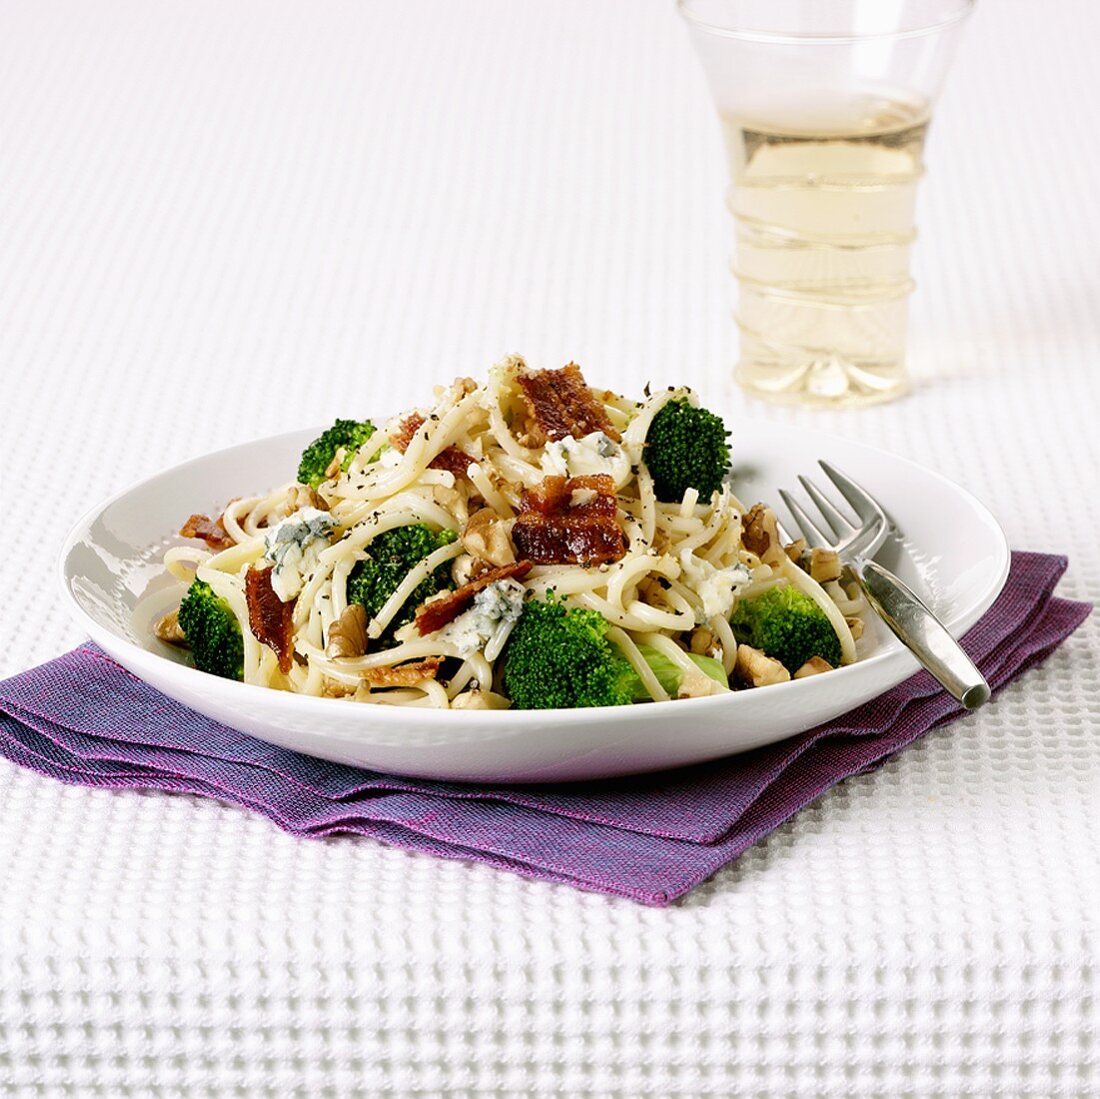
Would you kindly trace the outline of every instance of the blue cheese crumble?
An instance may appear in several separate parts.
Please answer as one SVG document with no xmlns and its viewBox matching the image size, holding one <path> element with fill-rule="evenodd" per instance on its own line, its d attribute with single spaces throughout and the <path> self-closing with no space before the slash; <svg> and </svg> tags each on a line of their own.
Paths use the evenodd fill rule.
<svg viewBox="0 0 1100 1099">
<path fill-rule="evenodd" d="M 452 644 L 465 656 L 482 649 L 490 639 L 504 627 L 510 628 L 518 619 L 523 610 L 525 587 L 510 577 L 491 583 L 475 595 L 473 605 L 442 629 L 437 635 L 440 639 Z"/>
<path fill-rule="evenodd" d="M 624 448 L 602 432 L 593 432 L 578 439 L 568 436 L 546 444 L 543 451 L 541 464 L 544 475 L 553 475 L 571 477 L 600 474 L 607 474 L 611 476 L 617 489 L 623 487 L 633 476 L 630 459 Z"/>
<path fill-rule="evenodd" d="M 701 624 L 712 617 L 728 617 L 737 596 L 752 580 L 751 571 L 744 565 L 739 563 L 723 568 L 718 568 L 701 558 L 695 557 L 691 551 L 684 551 L 681 555 L 682 578 L 696 593 L 702 605 L 703 616 L 697 624 Z"/>
<path fill-rule="evenodd" d="M 272 563 L 272 587 L 282 602 L 287 602 L 296 597 L 302 589 L 305 577 L 316 566 L 320 552 L 328 545 L 334 524 L 330 513 L 311 507 L 306 507 L 295 512 L 267 530 L 264 537 L 265 549 L 264 558 Z"/>
</svg>

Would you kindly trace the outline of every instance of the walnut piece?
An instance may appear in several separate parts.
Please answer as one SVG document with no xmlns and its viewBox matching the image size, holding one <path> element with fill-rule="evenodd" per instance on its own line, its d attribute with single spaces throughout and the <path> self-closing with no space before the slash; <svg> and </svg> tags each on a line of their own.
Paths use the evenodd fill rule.
<svg viewBox="0 0 1100 1099">
<path fill-rule="evenodd" d="M 814 580 L 822 584 L 840 579 L 842 567 L 837 551 L 828 548 L 816 547 L 811 550 L 809 574 Z"/>
<path fill-rule="evenodd" d="M 793 678 L 797 680 L 833 670 L 833 666 L 819 656 L 815 655 L 805 662 L 795 673 Z"/>
<path fill-rule="evenodd" d="M 745 644 L 739 644 L 737 649 L 734 668 L 734 675 L 744 686 L 759 687 L 790 681 L 791 676 L 782 663 L 768 656 L 761 651 Z"/>
<path fill-rule="evenodd" d="M 364 656 L 367 650 L 368 639 L 367 632 L 367 616 L 365 608 L 359 603 L 353 603 L 348 606 L 340 617 L 330 625 L 327 645 L 325 652 L 331 658 Z"/>
<path fill-rule="evenodd" d="M 519 444 L 529 449 L 538 449 L 545 445 L 546 437 L 530 414 L 525 412 L 514 421 L 514 430 L 516 439 Z"/>
<path fill-rule="evenodd" d="M 784 551 L 793 563 L 799 564 L 803 555 L 807 549 L 807 544 L 804 538 L 799 538 L 784 547 Z"/>
<path fill-rule="evenodd" d="M 846 616 L 845 620 L 848 625 L 854 640 L 858 640 L 862 637 L 864 630 L 864 622 L 859 616 Z"/>
<path fill-rule="evenodd" d="M 412 687 L 425 680 L 434 679 L 442 661 L 440 657 L 429 657 L 422 660 L 398 665 L 367 668 L 361 674 L 363 681 L 373 687 Z"/>
<path fill-rule="evenodd" d="M 318 510 L 329 510 L 327 502 L 309 485 L 295 484 L 289 489 L 285 505 L 286 514 L 290 515 L 306 507 L 312 507 Z"/>
<path fill-rule="evenodd" d="M 677 694 L 678 699 L 705 697 L 725 692 L 723 687 L 715 680 L 698 668 L 694 668 L 684 672 Z"/>
<path fill-rule="evenodd" d="M 178 608 L 166 614 L 154 624 L 154 632 L 156 637 L 171 644 L 183 647 L 189 647 L 188 641 L 178 621 Z"/>
<path fill-rule="evenodd" d="M 690 641 L 690 652 L 699 655 L 709 655 L 715 647 L 716 641 L 713 633 L 707 626 L 700 626 L 692 633 Z"/>
<path fill-rule="evenodd" d="M 493 567 L 487 562 L 468 553 L 462 553 L 452 561 L 452 577 L 456 585 L 460 587 L 488 571 Z"/>
<path fill-rule="evenodd" d="M 507 521 L 500 518 L 492 508 L 486 507 L 474 513 L 468 521 L 461 537 L 462 544 L 466 551 L 476 558 L 498 567 L 515 563 L 516 559 L 515 552 L 508 530 Z"/>
<path fill-rule="evenodd" d="M 328 676 L 323 676 L 321 692 L 323 697 L 330 698 L 345 698 L 354 695 L 358 688 L 358 684 L 349 684 Z"/>
<path fill-rule="evenodd" d="M 456 515 L 461 515 L 464 507 L 464 497 L 456 488 L 436 483 L 432 488 L 432 496 L 436 502 Z"/>
<path fill-rule="evenodd" d="M 751 508 L 742 518 L 742 545 L 751 552 L 756 554 L 763 563 L 773 566 L 780 565 L 786 556 L 781 547 L 776 516 L 772 510 L 759 503 Z"/>
</svg>

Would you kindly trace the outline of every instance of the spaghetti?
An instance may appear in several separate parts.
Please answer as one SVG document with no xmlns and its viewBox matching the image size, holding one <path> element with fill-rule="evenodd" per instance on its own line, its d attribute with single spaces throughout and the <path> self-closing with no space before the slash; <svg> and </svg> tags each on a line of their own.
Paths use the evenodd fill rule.
<svg viewBox="0 0 1100 1099">
<path fill-rule="evenodd" d="M 674 503 L 658 500 L 644 457 L 652 421 L 669 401 L 699 402 L 688 388 L 669 389 L 637 401 L 586 386 L 578 370 L 531 372 L 517 355 L 493 367 L 482 385 L 465 378 L 436 389 L 432 404 L 390 420 L 350 457 L 341 450 L 316 489 L 296 483 L 228 504 L 214 525 L 191 518 L 186 532 L 208 537 L 208 547 L 178 546 L 165 553 L 165 568 L 184 584 L 202 580 L 224 601 L 241 626 L 244 682 L 290 691 L 377 704 L 449 708 L 507 708 L 500 662 L 526 601 L 551 596 L 566 605 L 598 612 L 610 626 L 609 635 L 654 701 L 722 692 L 731 688 L 699 672 L 698 654 L 710 656 L 728 676 L 743 665 L 729 620 L 735 605 L 777 586 L 797 588 L 823 609 L 836 634 L 843 664 L 855 660 L 859 605 L 840 581 L 818 582 L 803 565 L 798 546 L 783 547 L 777 537 L 745 546 L 746 510 L 727 484 L 705 500 L 691 487 Z M 433 549 L 415 563 L 369 615 L 349 592 L 349 582 L 382 534 L 420 524 L 437 535 Z M 274 644 L 269 630 L 258 630 L 249 591 L 263 569 L 265 598 L 282 603 L 286 637 Z M 657 652 L 680 672 L 680 687 L 672 697 L 642 653 Z M 554 395 L 553 415 L 540 420 L 539 392 Z M 425 600 L 425 585 L 441 575 L 446 582 Z M 576 412 L 577 436 L 568 431 L 571 401 Z M 752 672 L 737 685 L 755 685 Z"/>
</svg>

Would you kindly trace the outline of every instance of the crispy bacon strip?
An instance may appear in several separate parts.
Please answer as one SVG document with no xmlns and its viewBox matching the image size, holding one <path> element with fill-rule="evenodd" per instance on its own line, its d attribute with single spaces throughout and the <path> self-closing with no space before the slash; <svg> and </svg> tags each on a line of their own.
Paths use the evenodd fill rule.
<svg viewBox="0 0 1100 1099">
<path fill-rule="evenodd" d="M 573 478 L 549 477 L 524 495 L 520 513 L 511 531 L 517 554 L 537 564 L 576 564 L 591 565 L 618 560 L 626 554 L 626 539 L 616 518 L 617 508 L 613 479 L 607 474 L 599 474 Z M 592 496 L 584 502 L 573 503 L 574 494 Z"/>
<path fill-rule="evenodd" d="M 251 566 L 245 576 L 245 592 L 251 632 L 263 644 L 267 645 L 277 654 L 280 669 L 285 675 L 292 667 L 293 647 L 292 640 L 294 600 L 285 603 L 281 601 L 272 586 L 271 577 L 272 569 Z"/>
<path fill-rule="evenodd" d="M 446 592 L 417 607 L 415 619 L 420 636 L 426 636 L 446 626 L 471 605 L 477 593 L 495 581 L 508 578 L 522 579 L 532 567 L 532 561 L 522 560 L 515 563 L 490 569 L 453 591 Z"/>
<path fill-rule="evenodd" d="M 563 476 L 548 476 L 532 489 L 525 491 L 522 502 L 522 510 L 533 511 L 545 516 L 557 515 L 569 505 L 571 494 L 567 487 L 567 478 Z"/>
<path fill-rule="evenodd" d="M 477 460 L 454 446 L 449 446 L 433 459 L 428 468 L 447 470 L 457 477 L 465 475 L 469 466 Z M 403 453 L 424 422 L 423 417 L 414 413 L 401 422 L 397 436 L 392 439 L 393 445 Z"/>
<path fill-rule="evenodd" d="M 618 512 L 613 479 L 607 474 L 581 475 L 570 479 L 559 476 L 546 477 L 537 485 L 526 492 L 523 502 L 523 508 L 547 516 L 559 515 L 570 508 L 574 493 L 590 495 L 595 494 L 591 500 L 579 506 L 585 508 L 588 514 L 613 516 Z"/>
<path fill-rule="evenodd" d="M 401 687 L 414 686 L 421 681 L 434 678 L 442 662 L 440 657 L 431 657 L 420 661 L 391 666 L 376 667 L 365 669 L 361 674 L 362 679 L 370 685 L 376 687 Z"/>
<path fill-rule="evenodd" d="M 397 434 L 391 440 L 395 448 L 404 453 L 413 438 L 424 422 L 423 416 L 413 413 L 405 418 L 399 425 Z"/>
<path fill-rule="evenodd" d="M 430 464 L 430 468 L 441 469 L 451 472 L 456 477 L 464 476 L 467 472 L 469 466 L 475 462 L 474 458 L 463 451 L 454 446 L 449 446 L 436 456 Z"/>
<path fill-rule="evenodd" d="M 202 539 L 211 550 L 220 551 L 235 545 L 235 541 L 228 533 L 224 525 L 223 517 L 219 516 L 216 520 L 212 520 L 205 514 L 197 513 L 191 515 L 180 529 L 179 533 L 182 537 Z"/>
<path fill-rule="evenodd" d="M 577 364 L 571 362 L 561 369 L 519 373 L 517 382 L 523 393 L 524 399 L 539 428 L 551 440 L 558 440 L 570 435 L 576 438 L 598 431 L 619 442 L 621 437 L 610 422 L 600 402 L 593 396 Z"/>
</svg>

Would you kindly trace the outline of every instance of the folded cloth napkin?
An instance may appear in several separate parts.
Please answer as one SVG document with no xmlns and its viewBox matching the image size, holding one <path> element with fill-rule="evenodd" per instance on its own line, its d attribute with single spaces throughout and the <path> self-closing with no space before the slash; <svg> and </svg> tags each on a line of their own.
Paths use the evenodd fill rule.
<svg viewBox="0 0 1100 1099">
<path fill-rule="evenodd" d="M 836 783 L 875 765 L 939 725 L 959 717 L 964 711 L 925 671 L 874 700 L 823 726 L 751 753 L 662 774 L 609 781 L 540 787 L 478 786 L 395 777 L 322 761 L 254 740 L 167 699 L 128 673 L 89 643 L 59 658 L 0 683 L 0 752 L 11 761 L 67 783 L 112 788 L 141 788 L 209 796 L 258 811 L 291 834 L 316 837 L 349 832 L 442 857 L 477 860 L 521 874 L 660 905 L 679 898 Z M 965 646 L 996 690 L 1051 653 L 1087 616 L 1090 606 L 1053 597 L 1065 558 L 1015 552 L 1005 592 L 965 638 Z"/>
</svg>

